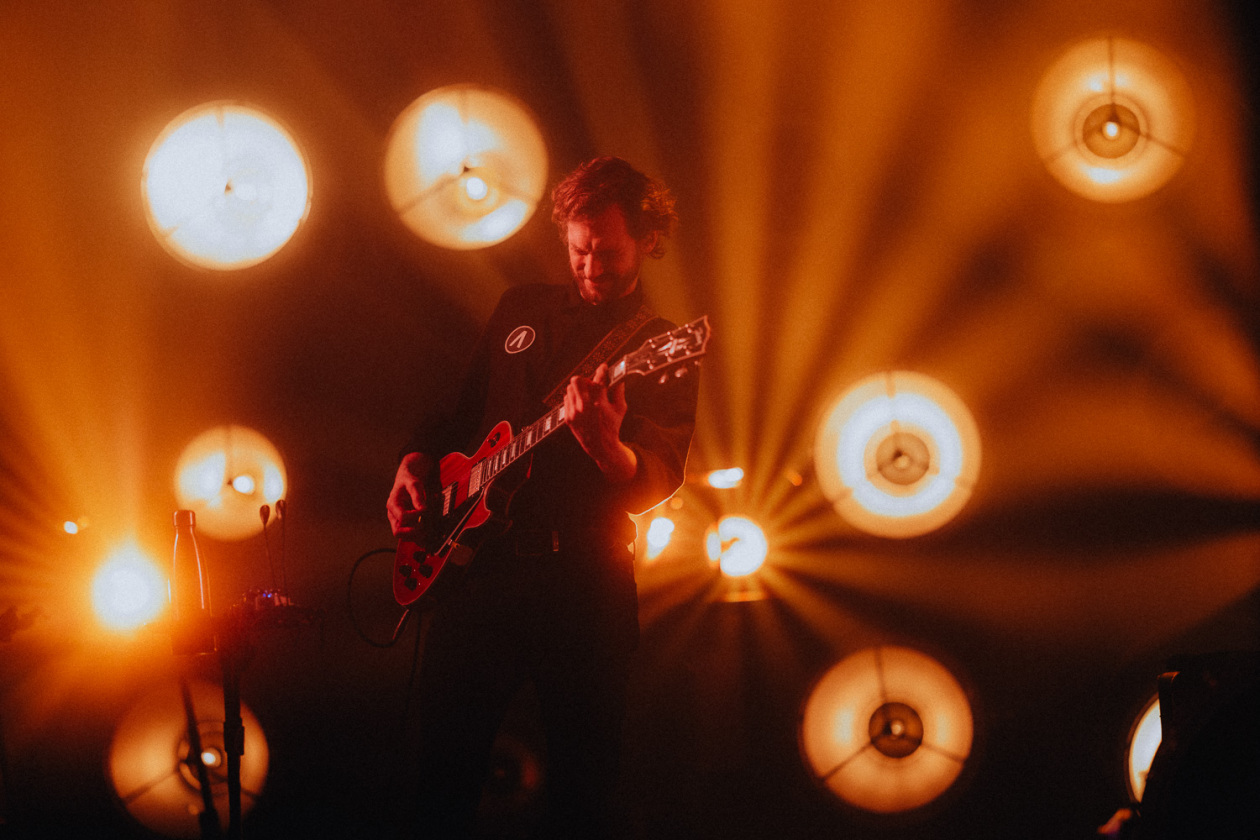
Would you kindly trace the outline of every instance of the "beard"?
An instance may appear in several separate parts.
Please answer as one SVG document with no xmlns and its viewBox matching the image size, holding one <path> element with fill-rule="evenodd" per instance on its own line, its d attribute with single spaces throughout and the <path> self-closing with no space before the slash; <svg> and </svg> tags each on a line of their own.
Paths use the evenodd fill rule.
<svg viewBox="0 0 1260 840">
<path fill-rule="evenodd" d="M 637 260 L 631 272 L 621 273 L 606 271 L 596 278 L 587 279 L 575 273 L 573 279 L 582 298 L 593 305 L 601 305 L 624 297 L 634 290 L 638 282 L 639 266 Z"/>
</svg>

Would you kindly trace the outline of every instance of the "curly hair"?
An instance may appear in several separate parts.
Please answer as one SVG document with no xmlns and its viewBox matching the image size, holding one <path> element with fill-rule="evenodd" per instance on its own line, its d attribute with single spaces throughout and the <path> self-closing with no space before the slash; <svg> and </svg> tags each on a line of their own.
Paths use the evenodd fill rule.
<svg viewBox="0 0 1260 840">
<path fill-rule="evenodd" d="M 625 217 L 629 233 L 638 241 L 654 232 L 659 235 L 650 256 L 658 258 L 665 254 L 664 239 L 672 233 L 677 221 L 674 197 L 664 183 L 641 173 L 620 157 L 602 156 L 583 163 L 559 182 L 552 191 L 552 219 L 557 224 L 562 240 L 567 236 L 567 224 L 573 218 L 592 218 L 613 205 L 619 206 Z"/>
</svg>

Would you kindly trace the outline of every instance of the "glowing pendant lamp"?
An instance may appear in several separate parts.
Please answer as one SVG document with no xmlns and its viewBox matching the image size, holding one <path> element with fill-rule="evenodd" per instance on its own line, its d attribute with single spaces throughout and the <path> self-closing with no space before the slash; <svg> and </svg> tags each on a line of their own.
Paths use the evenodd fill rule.
<svg viewBox="0 0 1260 840">
<path fill-rule="evenodd" d="M 822 424 L 815 440 L 815 464 L 821 488 L 839 512 L 851 524 L 870 533 L 890 537 L 910 537 L 936 529 L 955 516 L 969 498 L 977 477 L 980 461 L 979 433 L 965 405 L 946 386 L 928 377 L 902 370 L 870 376 L 854 385 L 837 400 Z"/>
<path fill-rule="evenodd" d="M 275 121 L 257 110 L 231 102 L 212 102 L 185 112 L 169 124 L 154 143 L 143 166 L 142 191 L 150 226 L 158 240 L 171 254 L 190 265 L 219 270 L 239 269 L 265 261 L 288 242 L 306 216 L 310 206 L 310 176 L 305 158 L 289 134 Z"/>
<path fill-rule="evenodd" d="M 1122 202 L 1137 199 L 1160 188 L 1178 171 L 1194 140 L 1194 107 L 1189 85 L 1175 64 L 1152 47 L 1116 36 L 1087 40 L 1066 51 L 1046 72 L 1036 92 L 1032 113 L 1032 132 L 1036 150 L 1049 170 L 1066 187 L 1087 198 L 1104 202 Z"/>
<path fill-rule="evenodd" d="M 396 120 L 389 138 L 384 167 L 385 186 L 389 201 L 407 227 L 427 242 L 453 249 L 476 249 L 507 239 L 527 222 L 543 195 L 547 174 L 547 150 L 535 120 L 522 104 L 506 94 L 474 85 L 457 85 L 433 90 L 413 102 Z"/>
<path fill-rule="evenodd" d="M 284 497 L 287 483 L 284 465 L 278 450 L 261 433 L 245 427 L 230 425 L 210 429 L 197 437 L 185 447 L 176 466 L 175 489 L 180 508 L 195 511 L 198 532 L 223 540 L 239 540 L 259 533 L 264 528 L 259 511 L 264 504 L 273 508 L 278 500 Z"/>
<path fill-rule="evenodd" d="M 827 671 L 814 687 L 806 701 L 799 732 L 802 755 L 815 778 L 833 794 L 854 807 L 887 815 L 919 808 L 938 798 L 956 782 L 972 750 L 973 719 L 969 702 L 957 680 L 937 661 L 909 647 L 874 647 L 854 653 Z"/>
</svg>

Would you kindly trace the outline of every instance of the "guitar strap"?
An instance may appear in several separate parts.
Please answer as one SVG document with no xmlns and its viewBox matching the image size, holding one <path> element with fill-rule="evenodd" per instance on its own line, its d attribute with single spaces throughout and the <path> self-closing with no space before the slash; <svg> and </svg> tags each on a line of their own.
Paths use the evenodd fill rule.
<svg viewBox="0 0 1260 840">
<path fill-rule="evenodd" d="M 548 408 L 554 408 L 560 405 L 570 379 L 574 376 L 590 378 L 601 363 L 609 361 L 617 350 L 641 327 L 656 315 L 646 304 L 642 304 L 630 318 L 614 327 L 588 354 L 547 396 L 544 401 Z"/>
</svg>

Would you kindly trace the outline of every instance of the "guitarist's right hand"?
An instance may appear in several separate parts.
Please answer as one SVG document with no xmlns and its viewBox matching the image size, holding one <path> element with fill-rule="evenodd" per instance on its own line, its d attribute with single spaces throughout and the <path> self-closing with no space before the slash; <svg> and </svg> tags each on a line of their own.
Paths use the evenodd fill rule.
<svg viewBox="0 0 1260 840">
<path fill-rule="evenodd" d="M 393 535 L 398 538 L 414 538 L 420 535 L 420 517 L 426 506 L 425 482 L 432 466 L 432 460 L 418 451 L 404 455 L 400 463 L 386 506 L 387 515 Z"/>
</svg>

